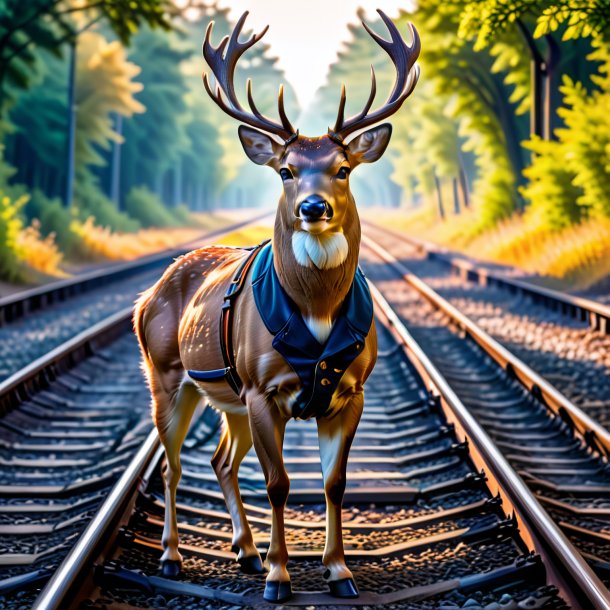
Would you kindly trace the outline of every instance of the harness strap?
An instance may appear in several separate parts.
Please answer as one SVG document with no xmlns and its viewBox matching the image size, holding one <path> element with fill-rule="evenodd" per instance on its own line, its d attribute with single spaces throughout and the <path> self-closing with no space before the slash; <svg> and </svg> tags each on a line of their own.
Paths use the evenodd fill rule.
<svg viewBox="0 0 610 610">
<path fill-rule="evenodd" d="M 233 346 L 233 306 L 236 298 L 242 291 L 248 271 L 261 250 L 270 240 L 266 240 L 257 246 L 244 249 L 251 251 L 238 268 L 225 294 L 220 317 L 220 346 L 225 368 L 206 371 L 189 370 L 188 374 L 192 379 L 200 381 L 216 381 L 225 379 L 239 397 L 243 384 L 236 370 Z"/>
</svg>

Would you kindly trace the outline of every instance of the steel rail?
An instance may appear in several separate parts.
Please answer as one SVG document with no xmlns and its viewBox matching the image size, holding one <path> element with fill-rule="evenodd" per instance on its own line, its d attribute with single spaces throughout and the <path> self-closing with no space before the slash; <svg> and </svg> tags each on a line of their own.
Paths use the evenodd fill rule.
<svg viewBox="0 0 610 610">
<path fill-rule="evenodd" d="M 95 349 L 108 344 L 120 334 L 131 330 L 132 307 L 127 307 L 98 322 L 41 356 L 0 383 L 0 417 L 25 400 L 29 394 L 47 386 L 59 373 L 75 366 L 82 358 L 92 354 Z M 135 261 L 122 266 L 120 270 L 115 269 L 110 271 L 95 272 L 86 278 L 78 277 L 66 281 L 74 285 L 80 281 L 91 282 L 91 276 L 117 279 L 117 273 L 121 274 L 124 268 L 128 268 L 132 274 L 142 269 L 141 264 L 148 268 L 152 257 L 158 267 L 172 254 L 167 251 L 147 258 L 147 262 Z M 207 234 L 196 242 L 232 233 L 242 227 L 247 226 L 269 215 L 269 212 Z M 49 294 L 63 288 L 54 285 L 34 290 L 40 296 L 46 289 Z M 25 295 L 24 299 L 27 303 L 33 297 Z M 14 303 L 18 301 L 18 295 L 11 297 Z M 0 300 L 0 312 L 2 307 L 2 300 Z M 66 282 L 59 282 L 63 287 Z M 183 251 L 172 251 L 176 254 Z"/>
<path fill-rule="evenodd" d="M 513 510 L 521 525 L 520 530 L 523 535 L 529 534 L 531 543 L 536 551 L 546 558 L 551 568 L 551 576 L 562 593 L 577 608 L 610 608 L 610 593 L 600 580 L 546 512 L 518 474 L 512 468 L 488 435 L 462 402 L 420 346 L 414 339 L 376 287 L 369 282 L 376 306 L 406 350 L 411 361 L 428 387 L 440 400 L 448 419 L 458 427 L 469 441 L 477 466 L 482 467 L 500 492 L 503 499 Z"/>
<path fill-rule="evenodd" d="M 457 327 L 466 333 L 503 368 L 517 379 L 531 392 L 552 412 L 571 425 L 586 444 L 599 452 L 607 461 L 610 456 L 610 432 L 591 418 L 540 375 L 442 297 L 418 277 L 411 272 L 390 253 L 370 238 L 363 236 L 361 241 L 384 261 L 392 266 L 401 274 L 405 281 L 424 297 L 435 307 L 445 313 Z"/>
<path fill-rule="evenodd" d="M 156 429 L 152 429 L 143 444 L 111 491 L 109 495 L 97 512 L 76 544 L 66 557 L 58 569 L 41 592 L 33 606 L 33 610 L 65 610 L 72 588 L 79 584 L 79 578 L 83 571 L 98 555 L 102 546 L 107 542 L 106 537 L 118 523 L 127 510 L 140 484 L 145 484 L 152 470 L 151 465 L 156 464 L 161 456 L 160 442 Z"/>
<path fill-rule="evenodd" d="M 84 570 L 88 569 L 106 545 L 118 524 L 124 521 L 131 505 L 137 489 L 150 478 L 162 454 L 157 433 L 153 430 L 83 534 L 41 593 L 33 606 L 34 610 L 53 610 L 71 607 L 74 592 L 79 584 Z M 493 449 L 497 450 L 485 435 L 486 444 L 474 433 L 480 432 L 471 415 L 460 413 L 456 406 L 461 404 L 437 372 L 430 378 L 438 388 L 444 402 L 451 405 L 451 413 L 459 412 L 460 416 L 449 417 L 465 431 L 464 435 L 471 440 L 471 446 L 481 457 L 472 456 L 477 466 L 484 466 L 487 472 L 498 480 L 498 490 L 518 484 L 512 479 L 518 476 L 504 463 L 497 470 L 489 464 L 490 456 L 495 457 Z M 513 512 L 521 519 L 522 524 L 534 523 L 524 530 L 527 539 L 528 532 L 548 518 L 526 487 L 527 496 L 520 495 L 517 501 L 507 490 L 504 494 L 509 507 L 515 507 Z M 602 588 L 597 598 L 583 586 L 588 599 L 596 600 L 597 608 L 610 608 L 610 598 L 605 598 Z M 565 538 L 559 531 L 559 536 L 554 542 L 555 547 L 565 552 L 570 551 L 568 565 L 572 565 L 572 552 L 570 546 L 564 548 Z M 420 353 L 411 348 L 410 355 L 423 378 L 427 379 L 426 370 L 418 367 Z M 402 327 L 392 310 L 383 313 L 394 329 Z M 595 590 L 602 586 L 593 574 L 590 589 Z M 540 549 L 542 545 L 528 539 L 530 549 Z M 373 293 L 378 304 L 382 303 L 377 290 L 373 288 Z M 522 510 L 520 497 L 526 497 L 523 501 L 529 508 Z M 556 578 L 565 590 L 565 579 Z M 588 567 L 584 564 L 583 575 L 589 575 Z M 503 474 L 508 468 L 509 474 L 504 474 L 507 482 L 502 479 Z M 579 555 L 574 561 L 582 561 Z M 571 595 L 571 599 L 575 602 L 575 596 Z M 426 365 L 432 367 L 428 360 Z"/>
<path fill-rule="evenodd" d="M 592 328 L 606 334 L 610 334 L 610 306 L 587 298 L 568 294 L 560 291 L 536 285 L 532 283 L 503 275 L 477 265 L 470 261 L 458 258 L 452 252 L 430 242 L 402 234 L 397 231 L 383 227 L 369 221 L 363 221 L 364 226 L 368 225 L 376 230 L 384 232 L 425 252 L 428 258 L 439 261 L 458 271 L 465 279 L 476 281 L 481 284 L 497 286 L 508 290 L 513 293 L 518 292 L 528 296 L 535 302 L 560 307 L 563 313 L 568 314 L 583 321 L 588 321 Z"/>
<path fill-rule="evenodd" d="M 198 238 L 183 244 L 180 248 L 167 250 L 124 263 L 115 264 L 105 268 L 77 275 L 73 277 L 23 291 L 4 297 L 0 299 L 0 327 L 25 316 L 30 312 L 44 308 L 46 305 L 65 300 L 71 296 L 89 291 L 111 282 L 120 280 L 158 267 L 172 259 L 188 252 L 195 245 L 238 230 L 268 216 L 271 212 L 266 212 L 234 224 L 204 233 Z"/>
<path fill-rule="evenodd" d="M 24 401 L 32 393 L 36 392 L 45 387 L 61 373 L 75 366 L 84 358 L 94 353 L 95 349 L 107 345 L 120 335 L 131 330 L 131 319 L 134 308 L 130 306 L 111 315 L 71 338 L 21 369 L 0 383 L 0 417 Z"/>
</svg>

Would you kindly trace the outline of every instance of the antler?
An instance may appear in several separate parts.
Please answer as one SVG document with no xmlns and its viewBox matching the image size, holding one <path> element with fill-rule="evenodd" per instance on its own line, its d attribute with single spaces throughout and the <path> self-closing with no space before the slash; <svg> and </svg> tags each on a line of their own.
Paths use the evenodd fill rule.
<svg viewBox="0 0 610 610">
<path fill-rule="evenodd" d="M 278 108 L 281 124 L 275 122 L 263 115 L 257 108 L 253 98 L 251 78 L 247 82 L 247 98 L 251 112 L 246 111 L 240 103 L 236 95 L 233 81 L 236 66 L 240 57 L 251 47 L 261 39 L 268 30 L 268 25 L 258 34 L 253 34 L 251 38 L 245 42 L 239 42 L 239 36 L 249 12 L 245 11 L 240 18 L 230 36 L 225 36 L 216 48 L 211 43 L 211 37 L 214 21 L 210 22 L 206 30 L 203 46 L 203 54 L 217 81 L 216 92 L 213 92 L 206 71 L 203 75 L 203 82 L 207 92 L 213 100 L 225 113 L 242 122 L 265 131 L 279 136 L 285 140 L 290 140 L 298 134 L 287 118 L 284 107 L 283 84 L 279 87 L 278 102 Z M 227 102 L 223 97 L 224 92 Z"/>
<path fill-rule="evenodd" d="M 393 89 L 384 105 L 370 114 L 368 114 L 374 100 L 376 92 L 376 80 L 373 66 L 371 66 L 371 92 L 363 110 L 357 115 L 345 120 L 344 115 L 346 96 L 345 85 L 342 86 L 341 96 L 337 118 L 334 129 L 328 131 L 331 136 L 342 140 L 351 133 L 376 123 L 396 112 L 414 89 L 419 77 L 419 67 L 415 65 L 421 49 L 420 39 L 416 29 L 411 23 L 408 24 L 413 41 L 410 47 L 403 40 L 397 27 L 382 10 L 378 9 L 379 14 L 390 32 L 391 40 L 387 41 L 378 35 L 363 21 L 363 26 L 369 34 L 386 52 L 390 57 L 396 69 L 396 79 Z"/>
</svg>

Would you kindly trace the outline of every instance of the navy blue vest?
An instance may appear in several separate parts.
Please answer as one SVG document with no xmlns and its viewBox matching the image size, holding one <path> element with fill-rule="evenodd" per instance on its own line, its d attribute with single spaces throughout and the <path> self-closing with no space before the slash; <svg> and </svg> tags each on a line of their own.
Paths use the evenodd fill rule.
<svg viewBox="0 0 610 610">
<path fill-rule="evenodd" d="M 272 247 L 269 243 L 259 253 L 253 265 L 252 286 L 256 306 L 267 329 L 274 337 L 272 344 L 275 350 L 279 352 L 299 377 L 302 387 L 293 406 L 293 417 L 301 419 L 320 416 L 327 412 L 332 397 L 345 371 L 362 351 L 373 320 L 373 304 L 369 289 L 363 273 L 358 269 L 339 315 L 325 344 L 320 344 L 312 334 L 302 318 L 300 311 L 281 286 L 274 268 Z"/>
</svg>

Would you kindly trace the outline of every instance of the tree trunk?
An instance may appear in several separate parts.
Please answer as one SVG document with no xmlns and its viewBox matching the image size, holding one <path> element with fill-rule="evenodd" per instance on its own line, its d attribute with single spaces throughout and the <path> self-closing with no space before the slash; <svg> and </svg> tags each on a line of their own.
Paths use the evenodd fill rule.
<svg viewBox="0 0 610 610">
<path fill-rule="evenodd" d="M 173 178 L 173 207 L 176 207 L 182 203 L 182 159 L 178 158 L 174 167 Z"/>
<path fill-rule="evenodd" d="M 435 171 L 434 174 L 434 179 L 437 198 L 437 202 L 440 219 L 445 220 L 445 214 L 442 196 L 442 191 L 440 181 Z"/>
<path fill-rule="evenodd" d="M 68 129 L 67 140 L 66 163 L 66 178 L 64 200 L 64 205 L 68 208 L 72 207 L 73 197 L 75 162 L 75 143 L 76 121 L 75 92 L 76 52 L 76 43 L 75 41 L 70 44 L 70 59 L 69 72 L 68 95 Z"/>
<path fill-rule="evenodd" d="M 117 209 L 122 210 L 122 204 L 120 194 L 121 155 L 122 142 L 115 142 L 113 148 L 111 167 L 111 177 L 110 181 L 111 187 L 110 198 L 116 204 Z M 123 129 L 123 116 L 117 113 L 115 120 L 115 130 L 118 135 L 122 137 Z"/>
<path fill-rule="evenodd" d="M 526 25 L 520 19 L 516 19 L 516 24 L 530 52 L 531 56 L 530 68 L 531 72 L 531 96 L 530 119 L 530 134 L 543 137 L 544 133 L 543 118 L 543 73 L 545 70 L 545 63 L 533 37 Z"/>
<path fill-rule="evenodd" d="M 460 214 L 460 207 L 458 187 L 458 181 L 455 176 L 452 180 L 453 195 L 454 211 L 455 214 L 458 215 Z"/>
<path fill-rule="evenodd" d="M 159 198 L 163 199 L 163 183 L 164 173 L 160 172 L 156 174 L 155 178 L 154 191 L 158 196 Z"/>
<path fill-rule="evenodd" d="M 557 126 L 556 115 L 556 98 L 558 90 L 558 68 L 561 57 L 561 50 L 560 46 L 552 35 L 544 36 L 548 46 L 546 60 L 544 102 L 544 110 L 543 114 L 544 132 L 543 137 L 548 140 L 555 139 L 554 131 Z"/>
<path fill-rule="evenodd" d="M 470 208 L 469 189 L 466 174 L 463 165 L 462 160 L 460 154 L 459 163 L 459 178 L 460 186 L 462 193 L 462 198 L 463 204 L 465 208 Z"/>
<path fill-rule="evenodd" d="M 535 136 L 544 137 L 543 110 L 543 66 L 533 58 L 530 63 L 531 67 L 531 97 L 530 120 L 530 134 Z"/>
</svg>

